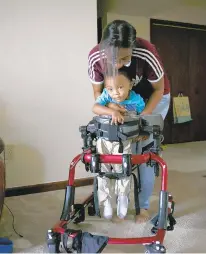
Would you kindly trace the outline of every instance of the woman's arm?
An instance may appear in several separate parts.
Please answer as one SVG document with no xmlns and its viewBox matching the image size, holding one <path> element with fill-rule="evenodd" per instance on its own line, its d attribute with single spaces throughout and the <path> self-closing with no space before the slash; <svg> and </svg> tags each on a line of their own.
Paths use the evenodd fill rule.
<svg viewBox="0 0 206 254">
<path fill-rule="evenodd" d="M 99 46 L 97 45 L 91 49 L 88 56 L 88 75 L 93 88 L 93 93 L 95 101 L 97 97 L 102 93 L 104 85 L 104 77 L 102 69 L 100 62 L 100 57 Z"/>
<path fill-rule="evenodd" d="M 95 84 L 92 83 L 94 98 L 96 101 L 97 97 L 99 97 L 100 96 L 103 90 L 103 86 L 105 85 L 101 84 L 97 84 L 99 85 Z"/>
<path fill-rule="evenodd" d="M 144 54 L 145 58 L 144 70 L 143 70 L 145 77 L 151 84 L 154 90 L 147 103 L 145 108 L 142 113 L 143 114 L 151 114 L 154 110 L 160 101 L 164 93 L 165 83 L 165 74 L 163 64 L 155 45 L 154 45 L 148 41 L 141 39 L 141 42 L 144 46 L 144 50 L 143 48 L 142 52 L 140 48 L 140 55 Z"/>
<path fill-rule="evenodd" d="M 160 101 L 163 95 L 164 91 L 164 77 L 162 77 L 158 82 L 152 83 L 151 83 L 154 89 L 154 91 L 148 101 L 145 108 L 142 112 L 141 115 L 152 114 L 153 111 L 157 105 Z"/>
</svg>

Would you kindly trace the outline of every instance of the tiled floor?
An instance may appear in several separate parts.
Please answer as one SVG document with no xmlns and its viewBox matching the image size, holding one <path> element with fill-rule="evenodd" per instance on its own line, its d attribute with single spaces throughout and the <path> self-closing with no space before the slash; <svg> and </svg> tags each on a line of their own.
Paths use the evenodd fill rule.
<svg viewBox="0 0 206 254">
<path fill-rule="evenodd" d="M 176 202 L 175 216 L 177 220 L 177 224 L 174 231 L 167 233 L 164 243 L 168 253 L 202 253 L 206 252 L 206 190 L 206 142 L 173 145 L 168 146 L 164 153 L 164 158 L 167 162 L 169 167 L 169 189 L 172 193 Z M 57 191 L 24 196 L 7 198 L 5 202 L 14 214 L 15 218 L 15 229 L 24 236 L 22 238 L 16 235 L 12 228 L 12 217 L 7 208 L 5 206 L 2 220 L 0 226 L 0 235 L 9 237 L 14 241 L 14 252 L 47 252 L 45 245 L 45 239 L 47 230 L 57 222 L 61 214 L 64 197 L 64 191 Z M 133 221 L 132 211 L 131 210 L 127 220 L 121 224 L 115 224 L 96 218 L 88 217 L 86 221 L 78 226 L 85 231 L 98 233 L 116 237 L 134 237 L 148 234 L 151 227 L 149 223 L 138 226 Z M 145 251 L 142 246 L 130 245 L 108 245 L 103 252 L 118 253 L 136 253 Z M 158 194 L 160 183 L 160 176 L 156 181 L 156 186 L 151 201 L 151 215 L 154 215 L 157 209 L 158 199 Z M 92 186 L 76 188 L 76 196 L 78 200 L 81 200 L 92 192 Z"/>
</svg>

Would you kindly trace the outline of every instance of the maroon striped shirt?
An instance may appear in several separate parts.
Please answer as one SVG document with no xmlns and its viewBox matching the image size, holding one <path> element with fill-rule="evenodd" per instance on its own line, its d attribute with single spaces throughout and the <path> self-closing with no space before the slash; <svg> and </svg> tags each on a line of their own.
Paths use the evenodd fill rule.
<svg viewBox="0 0 206 254">
<path fill-rule="evenodd" d="M 164 94 L 168 94 L 170 91 L 170 83 L 168 79 L 167 74 L 165 73 L 161 59 L 154 45 L 148 41 L 140 38 L 137 38 L 138 47 L 133 49 L 132 56 L 132 61 L 136 61 L 136 83 L 138 83 L 144 76 L 149 82 L 154 83 L 159 81 L 164 76 Z M 103 84 L 104 80 L 104 76 L 100 62 L 100 58 L 99 43 L 89 52 L 88 61 L 88 72 L 90 81 L 94 84 Z"/>
</svg>

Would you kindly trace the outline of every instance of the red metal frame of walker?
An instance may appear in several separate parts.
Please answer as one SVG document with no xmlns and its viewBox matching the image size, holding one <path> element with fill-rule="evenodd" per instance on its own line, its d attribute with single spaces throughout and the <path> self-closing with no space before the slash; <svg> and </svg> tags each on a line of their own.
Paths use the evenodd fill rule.
<svg viewBox="0 0 206 254">
<path fill-rule="evenodd" d="M 163 159 L 159 156 L 153 153 L 149 152 L 150 153 L 139 155 L 131 155 L 132 165 L 146 163 L 152 160 L 158 163 L 161 169 L 161 191 L 167 191 L 168 171 L 167 165 Z M 151 244 L 158 241 L 162 244 L 166 233 L 166 229 L 162 228 L 158 228 L 156 234 L 152 236 L 147 237 L 131 238 L 117 238 L 109 237 L 107 244 Z M 82 154 L 77 155 L 73 160 L 70 165 L 68 182 L 68 186 L 74 186 L 75 169 L 78 162 L 83 159 L 84 163 L 90 163 L 92 154 L 89 150 L 82 155 Z M 122 164 L 122 155 L 100 155 L 99 160 L 100 158 L 100 163 Z M 51 229 L 55 233 L 64 234 L 66 229 L 64 228 L 69 221 L 60 221 Z M 85 204 L 92 199 L 92 195 L 91 195 L 81 204 Z M 75 233 L 68 236 L 73 238 L 77 235 Z M 170 212 L 170 208 L 168 208 L 168 213 Z"/>
</svg>

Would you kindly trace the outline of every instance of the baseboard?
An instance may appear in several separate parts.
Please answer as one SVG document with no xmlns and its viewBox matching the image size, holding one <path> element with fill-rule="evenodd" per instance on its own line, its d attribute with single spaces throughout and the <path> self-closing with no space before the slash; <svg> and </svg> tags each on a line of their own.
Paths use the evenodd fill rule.
<svg viewBox="0 0 206 254">
<path fill-rule="evenodd" d="M 64 189 L 66 188 L 68 181 L 62 181 L 58 182 L 54 182 L 42 184 L 33 185 L 17 187 L 9 188 L 6 189 L 5 196 L 8 197 L 24 195 L 32 194 L 37 193 L 52 191 Z M 76 179 L 74 182 L 75 187 L 79 187 L 91 185 L 93 184 L 93 179 L 91 176 L 90 178 L 86 178 Z"/>
</svg>

